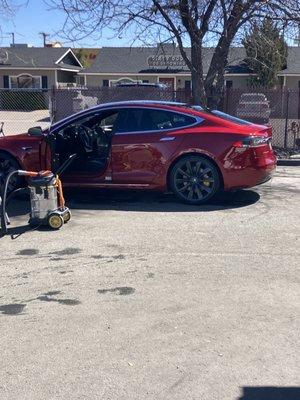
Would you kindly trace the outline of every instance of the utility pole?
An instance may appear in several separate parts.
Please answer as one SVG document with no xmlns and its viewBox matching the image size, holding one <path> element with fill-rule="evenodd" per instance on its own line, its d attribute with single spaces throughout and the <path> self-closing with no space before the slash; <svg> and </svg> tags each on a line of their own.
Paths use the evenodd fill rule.
<svg viewBox="0 0 300 400">
<path fill-rule="evenodd" d="M 8 33 L 12 36 L 12 45 L 14 48 L 15 44 L 15 33 L 13 32 Z"/>
<path fill-rule="evenodd" d="M 47 43 L 47 38 L 48 36 L 49 38 L 50 34 L 43 32 L 38 33 L 43 37 L 43 46 L 46 47 Z"/>
</svg>

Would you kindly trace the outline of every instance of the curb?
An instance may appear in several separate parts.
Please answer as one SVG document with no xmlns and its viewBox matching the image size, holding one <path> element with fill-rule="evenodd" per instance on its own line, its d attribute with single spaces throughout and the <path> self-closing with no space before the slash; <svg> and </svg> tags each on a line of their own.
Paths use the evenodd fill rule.
<svg viewBox="0 0 300 400">
<path fill-rule="evenodd" d="M 277 159 L 277 165 L 280 166 L 300 166 L 300 159 Z"/>
</svg>

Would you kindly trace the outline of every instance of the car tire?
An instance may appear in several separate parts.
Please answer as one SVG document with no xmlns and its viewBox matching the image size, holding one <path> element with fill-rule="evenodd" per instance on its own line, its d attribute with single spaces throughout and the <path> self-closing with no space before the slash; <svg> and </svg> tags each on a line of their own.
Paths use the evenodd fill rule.
<svg viewBox="0 0 300 400">
<path fill-rule="evenodd" d="M 171 171 L 170 178 L 170 185 L 173 192 L 180 201 L 188 204 L 197 205 L 201 205 L 210 201 L 220 189 L 220 178 L 218 170 L 214 163 L 205 157 L 194 155 L 190 155 L 182 158 L 176 162 Z"/>
<path fill-rule="evenodd" d="M 0 152 L 0 190 L 2 193 L 7 175 L 14 170 L 20 169 L 20 167 L 17 161 L 11 156 L 7 154 L 3 153 Z M 21 179 L 18 175 L 14 175 L 10 181 L 8 188 L 8 193 L 10 193 L 21 186 Z"/>
</svg>

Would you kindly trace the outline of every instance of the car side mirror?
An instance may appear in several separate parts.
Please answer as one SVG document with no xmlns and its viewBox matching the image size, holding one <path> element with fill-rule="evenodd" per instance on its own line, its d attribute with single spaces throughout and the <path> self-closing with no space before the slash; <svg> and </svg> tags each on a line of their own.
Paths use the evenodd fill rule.
<svg viewBox="0 0 300 400">
<path fill-rule="evenodd" d="M 35 127 L 33 127 L 28 129 L 28 135 L 37 137 L 42 136 L 43 136 L 43 131 L 41 127 L 39 126 Z"/>
</svg>

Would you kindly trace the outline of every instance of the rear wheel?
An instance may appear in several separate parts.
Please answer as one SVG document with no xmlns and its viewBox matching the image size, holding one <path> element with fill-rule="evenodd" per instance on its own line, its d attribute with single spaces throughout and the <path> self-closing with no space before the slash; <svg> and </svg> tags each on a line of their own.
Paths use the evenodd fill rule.
<svg viewBox="0 0 300 400">
<path fill-rule="evenodd" d="M 14 171 L 15 170 L 20 169 L 18 162 L 12 157 L 10 155 L 3 153 L 0 152 L 0 188 L 2 192 L 2 190 L 4 186 L 6 178 L 10 172 Z M 11 179 L 9 183 L 8 189 L 8 193 L 10 193 L 14 190 L 21 186 L 21 180 L 19 176 L 18 175 L 14 175 Z"/>
<path fill-rule="evenodd" d="M 190 204 L 198 205 L 206 203 L 220 190 L 220 179 L 218 171 L 215 165 L 205 157 L 190 155 L 192 156 L 187 156 L 181 159 L 173 166 L 170 177 L 170 181 L 172 190 L 177 197 L 179 199 L 183 202 Z"/>
<path fill-rule="evenodd" d="M 63 216 L 64 223 L 68 223 L 70 221 L 71 217 L 71 212 L 69 211 L 67 211 Z"/>
</svg>

